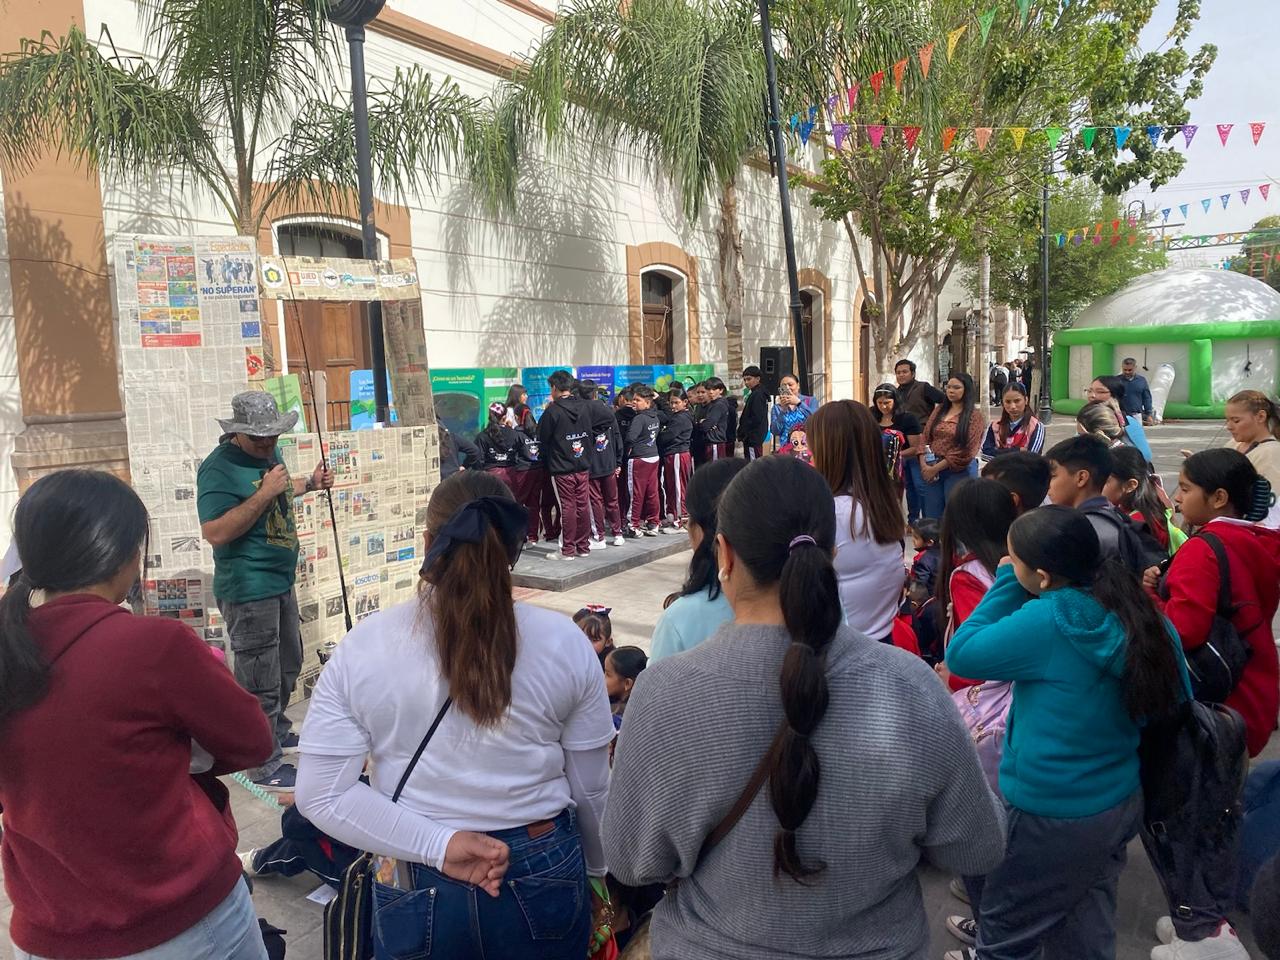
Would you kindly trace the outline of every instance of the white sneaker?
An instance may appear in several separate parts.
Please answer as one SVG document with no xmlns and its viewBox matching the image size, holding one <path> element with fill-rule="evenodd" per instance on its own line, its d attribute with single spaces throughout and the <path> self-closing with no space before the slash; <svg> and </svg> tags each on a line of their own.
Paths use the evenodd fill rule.
<svg viewBox="0 0 1280 960">
<path fill-rule="evenodd" d="M 1170 944 L 1154 947 L 1151 953 L 1152 960 L 1249 960 L 1249 954 L 1228 922 L 1224 921 L 1221 925 L 1217 934 L 1199 941 L 1185 941 L 1175 937 Z"/>
<path fill-rule="evenodd" d="M 1157 940 L 1162 944 L 1171 944 L 1176 936 L 1176 932 L 1170 916 L 1162 916 L 1157 920 L 1155 928 Z"/>
<path fill-rule="evenodd" d="M 620 533 L 614 536 L 612 541 L 612 545 L 616 547 L 620 547 L 625 546 L 625 539 Z"/>
<path fill-rule="evenodd" d="M 608 545 L 606 539 L 600 538 L 602 539 L 593 539 L 590 545 L 592 549 L 604 549 Z"/>
<path fill-rule="evenodd" d="M 259 872 L 253 865 L 253 860 L 258 852 L 257 847 L 247 851 L 239 853 L 237 855 L 242 865 L 242 871 L 251 877 L 261 876 Z"/>
<path fill-rule="evenodd" d="M 558 551 L 555 551 L 547 555 L 546 559 L 549 561 L 560 561 L 567 562 L 576 560 L 577 556 L 570 556 L 564 555 Z"/>
</svg>

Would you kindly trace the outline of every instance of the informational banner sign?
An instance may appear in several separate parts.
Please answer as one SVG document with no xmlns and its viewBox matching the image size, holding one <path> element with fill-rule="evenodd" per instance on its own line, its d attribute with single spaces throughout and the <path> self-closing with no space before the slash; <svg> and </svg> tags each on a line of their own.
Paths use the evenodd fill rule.
<svg viewBox="0 0 1280 960">
<path fill-rule="evenodd" d="M 561 365 L 557 366 L 526 367 L 521 370 L 521 382 L 525 386 L 528 393 L 528 403 L 536 420 L 541 417 L 542 412 L 551 401 L 550 388 L 547 379 L 556 372 L 563 370 L 576 376 L 576 368 L 571 365 Z"/>
<path fill-rule="evenodd" d="M 487 408 L 492 402 L 506 403 L 510 386 L 518 382 L 518 368 L 510 367 L 497 368 L 491 367 L 482 370 L 484 388 L 481 415 L 481 422 L 476 426 L 481 430 L 487 423 Z"/>
<path fill-rule="evenodd" d="M 290 433 L 308 433 L 308 420 L 307 411 L 304 405 L 300 381 L 297 374 L 288 374 L 283 376 L 268 378 L 264 381 L 264 387 L 275 399 L 281 413 L 294 412 L 298 414 L 298 421 Z"/>
<path fill-rule="evenodd" d="M 484 370 L 477 368 L 442 368 L 430 370 L 430 381 L 436 416 L 450 432 L 471 439 L 480 430 L 481 412 L 487 406 L 484 402 Z"/>
<path fill-rule="evenodd" d="M 688 388 L 694 384 L 701 382 L 715 375 L 714 364 L 705 363 L 701 364 L 686 364 L 676 365 L 674 369 L 676 381 Z"/>
<path fill-rule="evenodd" d="M 376 407 L 373 374 L 372 370 L 352 370 L 349 375 L 350 417 L 350 430 L 374 429 L 376 421 Z M 392 424 L 398 423 L 398 414 L 394 402 L 394 392 L 388 374 L 388 397 L 391 405 L 390 418 Z"/>
<path fill-rule="evenodd" d="M 607 402 L 612 404 L 615 394 L 615 368 L 611 366 L 585 366 L 578 368 L 578 376 L 580 380 L 593 380 L 597 386 L 603 390 Z"/>
</svg>

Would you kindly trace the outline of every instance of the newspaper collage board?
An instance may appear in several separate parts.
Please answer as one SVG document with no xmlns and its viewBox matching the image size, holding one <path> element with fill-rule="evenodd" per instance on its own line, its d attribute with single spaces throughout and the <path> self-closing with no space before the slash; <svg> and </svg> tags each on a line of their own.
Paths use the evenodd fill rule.
<svg viewBox="0 0 1280 960">
<path fill-rule="evenodd" d="M 122 378 L 132 482 L 151 514 L 144 599 L 147 612 L 180 619 L 208 642 L 227 648 L 225 628 L 212 593 L 213 560 L 210 545 L 201 538 L 196 506 L 196 474 L 202 459 L 217 446 L 222 432 L 216 419 L 229 417 L 231 397 L 244 390 L 262 388 L 267 375 L 262 340 L 263 309 L 274 323 L 275 308 L 263 298 L 289 299 L 293 291 L 275 282 L 284 266 L 281 258 L 259 258 L 252 237 L 119 237 L 115 253 Z M 402 427 L 325 435 L 335 480 L 333 499 L 343 566 L 353 620 L 414 596 L 426 506 L 440 472 L 416 273 L 411 260 L 363 266 L 396 278 L 396 286 L 336 284 L 310 299 L 351 300 L 391 295 L 386 318 L 387 363 L 399 398 Z M 293 500 L 300 550 L 296 586 L 302 622 L 304 669 L 297 696 L 320 669 L 313 652 L 345 632 L 335 539 L 324 494 L 311 493 Z M 320 442 L 313 433 L 282 436 L 277 452 L 292 476 L 309 475 L 321 458 Z M 315 261 L 324 277 L 355 261 Z"/>
</svg>

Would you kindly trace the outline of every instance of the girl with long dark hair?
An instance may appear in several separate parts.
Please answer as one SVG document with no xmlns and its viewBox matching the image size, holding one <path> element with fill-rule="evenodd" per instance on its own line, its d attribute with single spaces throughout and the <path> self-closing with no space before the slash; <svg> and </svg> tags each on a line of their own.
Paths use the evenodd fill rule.
<svg viewBox="0 0 1280 960">
<path fill-rule="evenodd" d="M 834 498 L 837 524 L 835 567 L 846 624 L 872 639 L 891 644 L 893 621 L 897 611 L 904 575 L 904 517 L 899 493 L 885 470 L 880 430 L 869 410 L 862 404 L 847 400 L 823 404 L 805 425 L 813 452 L 813 467 L 821 474 Z"/>
<path fill-rule="evenodd" d="M 961 480 L 978 475 L 976 459 L 985 429 L 981 413 L 976 407 L 977 391 L 972 378 L 966 373 L 952 374 L 945 384 L 946 401 L 934 408 L 924 431 L 925 450 L 921 458 L 921 472 L 925 482 L 925 515 L 939 520 L 952 491 Z"/>
<path fill-rule="evenodd" d="M 963 481 L 958 485 L 944 513 L 939 540 L 941 563 L 936 580 L 936 605 L 939 629 L 948 637 L 963 624 L 977 607 L 994 581 L 999 562 L 1006 552 L 1007 533 L 1018 513 L 1010 492 L 997 481 L 979 478 Z M 944 663 L 936 667 L 953 691 L 980 682 L 951 674 Z"/>
<path fill-rule="evenodd" d="M 508 394 L 504 405 L 507 409 L 506 419 L 507 425 L 531 433 L 536 433 L 536 423 L 531 409 L 528 404 L 528 394 L 524 384 L 516 383 L 509 387 Z"/>
<path fill-rule="evenodd" d="M 897 452 L 897 470 L 893 471 L 899 487 L 906 490 L 910 501 L 915 496 L 912 484 L 913 464 L 918 474 L 918 459 L 923 450 L 923 426 L 915 416 L 900 406 L 897 386 L 885 382 L 874 389 L 873 395 L 874 413 L 883 436 L 890 436 L 890 430 L 901 436 L 902 442 Z"/>
<path fill-rule="evenodd" d="M 353 846 L 403 861 L 401 887 L 374 886 L 377 955 L 395 955 L 430 943 L 433 954 L 466 960 L 487 955 L 582 960 L 593 925 L 587 875 L 605 875 L 598 825 L 608 787 L 608 747 L 615 734 L 598 658 L 568 617 L 512 600 L 511 570 L 525 535 L 526 515 L 500 479 L 473 470 L 443 481 L 431 496 L 426 520 L 427 546 L 419 598 L 368 617 L 339 645 L 315 687 L 302 738 L 297 797 L 298 809 L 322 831 Z M 409 774 L 397 804 L 390 798 L 407 769 Z M 436 731 L 414 764 L 415 753 L 433 725 Z M 359 779 L 367 760 L 373 760 L 370 783 Z"/>
<path fill-rule="evenodd" d="M 161 960 L 266 960 L 266 953 L 235 849 L 236 831 L 220 776 L 263 763 L 274 748 L 272 733 L 260 706 L 194 633 L 176 619 L 136 617 L 120 606 L 138 579 L 148 528 L 148 513 L 132 488 L 109 473 L 69 469 L 40 478 L 22 495 L 14 514 L 14 535 L 22 570 L 0 600 L 0 804 L 5 812 L 2 851 L 6 892 L 13 905 L 10 932 L 19 958 L 60 957 L 128 958 L 141 954 Z M 191 775 L 194 743 L 213 761 L 204 774 Z"/>
<path fill-rule="evenodd" d="M 1173 546 L 1178 546 L 1186 539 L 1171 523 L 1171 512 L 1164 506 L 1152 476 L 1151 467 L 1135 447 L 1122 446 L 1111 450 L 1112 467 L 1110 476 L 1103 487 L 1103 494 L 1109 502 L 1137 524 L 1139 539 L 1155 564 L 1171 553 L 1171 532 L 1179 534 Z"/>
<path fill-rule="evenodd" d="M 1027 396 L 1020 382 L 1014 380 L 1004 389 L 1001 399 L 1001 416 L 988 427 L 981 450 L 983 456 L 991 459 L 1010 452 L 1021 451 L 1036 454 L 1042 453 L 1045 439 L 1045 426 L 1031 411 Z"/>
<path fill-rule="evenodd" d="M 994 586 L 950 641 L 947 665 L 959 674 L 1014 682 L 998 785 L 1010 810 L 1006 857 L 980 884 L 968 883 L 978 922 L 978 942 L 1005 956 L 1114 956 L 1116 889 L 1130 839 L 1137 833 L 1142 809 L 1138 755 L 1140 726 L 1146 718 L 1164 715 L 1189 691 L 1174 632 L 1141 589 L 1136 577 L 1115 559 L 1104 560 L 1097 536 L 1087 517 L 1072 508 L 1050 506 L 1021 515 L 1008 530 L 1008 560 L 999 568 Z"/>
<path fill-rule="evenodd" d="M 668 598 L 654 629 L 649 660 L 656 661 L 690 649 L 712 636 L 722 624 L 732 619 L 732 612 L 717 576 L 715 545 L 717 533 L 717 507 L 721 495 L 733 479 L 748 463 L 742 458 L 729 458 L 700 466 L 693 472 L 686 496 L 688 515 L 687 534 L 693 551 L 686 578 L 679 591 Z"/>
<path fill-rule="evenodd" d="M 866 639 L 842 623 L 837 576 L 831 560 L 837 535 L 834 501 L 820 473 L 792 458 L 772 457 L 752 462 L 735 477 L 719 501 L 718 576 L 733 609 L 735 621 L 687 654 L 649 665 L 634 685 L 617 749 L 605 824 L 605 845 L 611 872 L 626 885 L 679 881 L 655 909 L 651 926 L 655 956 L 745 960 L 775 960 L 779 957 L 882 958 L 887 935 L 902 956 L 924 955 L 929 936 L 915 872 L 921 860 L 966 873 L 981 873 L 998 863 L 1002 848 L 999 813 L 957 711 L 920 658 Z"/>
</svg>

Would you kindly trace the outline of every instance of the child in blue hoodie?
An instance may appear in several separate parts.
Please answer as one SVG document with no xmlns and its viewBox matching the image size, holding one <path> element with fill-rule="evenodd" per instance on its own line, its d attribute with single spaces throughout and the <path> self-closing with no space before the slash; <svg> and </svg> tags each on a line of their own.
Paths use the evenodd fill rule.
<svg viewBox="0 0 1280 960">
<path fill-rule="evenodd" d="M 1000 772 L 1000 787 L 1009 809 L 1006 860 L 979 884 L 970 883 L 978 924 L 976 957 L 1080 956 L 1114 956 L 1116 890 L 1128 842 L 1137 834 L 1141 812 L 1138 747 L 1142 719 L 1167 713 L 1190 691 L 1175 633 L 1141 589 L 1136 577 L 1115 559 L 1103 560 L 1098 537 L 1086 516 L 1070 508 L 1051 506 L 1025 513 L 1009 528 L 1008 551 L 991 589 L 953 637 L 945 658 L 949 668 L 958 675 L 1013 681 L 1013 693 Z"/>
</svg>

